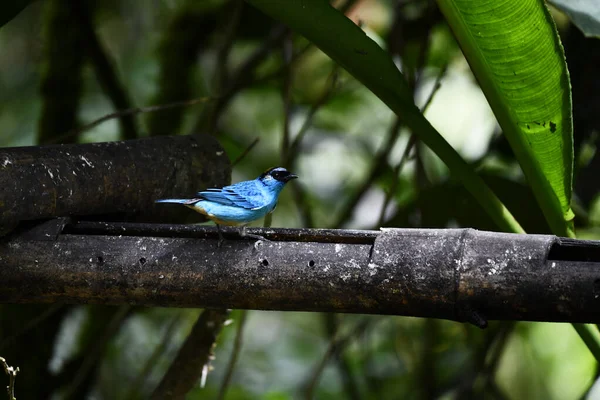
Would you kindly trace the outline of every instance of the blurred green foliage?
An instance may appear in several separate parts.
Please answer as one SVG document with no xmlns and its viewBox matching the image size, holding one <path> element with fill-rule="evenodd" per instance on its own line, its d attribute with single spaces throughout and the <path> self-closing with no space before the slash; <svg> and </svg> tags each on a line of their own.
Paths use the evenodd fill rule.
<svg viewBox="0 0 600 400">
<path fill-rule="evenodd" d="M 452 177 L 440 160 L 417 141 L 404 161 L 410 133 L 401 126 L 395 138 L 393 113 L 364 87 L 312 45 L 241 1 L 213 1 L 198 6 L 194 0 L 147 2 L 89 2 L 94 31 L 112 63 L 115 76 L 130 97 L 133 108 L 213 96 L 214 102 L 135 116 L 141 134 L 183 134 L 206 129 L 217 137 L 233 161 L 258 137 L 260 142 L 235 166 L 232 182 L 255 177 L 267 168 L 281 163 L 284 131 L 292 144 L 305 124 L 289 168 L 301 176 L 292 189 L 283 192 L 271 226 L 294 227 L 309 225 L 322 228 L 335 226 L 345 205 L 361 187 L 366 188 L 340 226 L 375 230 L 381 225 L 400 227 L 473 227 L 493 230 L 496 226 Z M 345 315 L 329 317 L 316 314 L 250 311 L 226 399 L 360 398 L 371 399 L 448 399 L 479 398 L 578 399 L 584 397 L 597 376 L 597 364 L 570 325 L 496 322 L 484 331 L 455 322 L 396 317 Z M 58 310 L 3 305 L 0 309 L 0 356 L 21 369 L 16 388 L 17 398 L 28 398 L 30 382 L 63 398 L 69 398 L 148 399 L 198 317 L 199 309 L 121 309 L 106 307 L 71 307 Z M 529 233 L 545 233 L 549 230 L 515 160 L 498 131 L 495 120 L 435 4 L 427 1 L 363 0 L 337 3 L 378 42 L 404 71 L 420 106 L 435 91 L 425 116 L 480 173 Z M 18 14 L 0 8 L 7 23 L 0 28 L 0 142 L 1 146 L 37 145 L 41 120 L 51 101 L 41 90 L 53 60 L 48 46 L 58 46 L 47 24 L 53 1 L 35 1 Z M 81 87 L 69 109 L 74 117 L 43 133 L 48 142 L 64 142 L 66 132 L 115 111 L 90 57 L 80 54 Z M 205 389 L 198 386 L 188 394 L 187 399 L 216 398 L 231 355 L 240 311 L 232 312 L 233 325 L 222 329 Z M 577 228 L 589 238 L 600 239 L 600 201 L 578 202 Z M 574 96 L 575 128 L 584 139 L 590 165 L 594 162 L 596 124 L 578 125 L 578 108 L 596 104 L 597 97 Z M 77 135 L 80 142 L 116 140 L 123 136 L 115 119 Z M 597 178 L 579 182 L 587 191 L 599 192 Z M 64 61 L 73 47 L 64 45 L 51 52 Z M 585 57 L 584 43 L 571 54 L 566 42 L 568 58 Z M 378 154 L 386 154 L 376 174 L 370 174 Z M 587 86 L 598 87 L 597 74 L 590 76 Z M 563 35 L 573 39 L 572 28 L 564 27 Z M 80 380 L 74 393 L 73 384 L 79 372 Z M 332 356 L 320 367 L 329 350 Z"/>
</svg>

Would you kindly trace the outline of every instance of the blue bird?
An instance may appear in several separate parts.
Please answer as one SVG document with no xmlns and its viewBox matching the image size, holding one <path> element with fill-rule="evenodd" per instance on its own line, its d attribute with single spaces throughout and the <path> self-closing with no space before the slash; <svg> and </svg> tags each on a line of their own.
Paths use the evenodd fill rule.
<svg viewBox="0 0 600 400">
<path fill-rule="evenodd" d="M 246 234 L 244 225 L 261 218 L 270 213 L 276 208 L 279 194 L 287 182 L 298 177 L 280 166 L 266 171 L 254 180 L 245 181 L 221 188 L 212 188 L 197 193 L 196 197 L 188 199 L 162 199 L 155 202 L 160 203 L 172 203 L 184 205 L 204 215 L 216 223 L 219 234 L 219 247 L 224 240 L 221 232 L 220 225 L 235 226 L 241 226 L 240 235 L 263 240 L 262 236 Z"/>
</svg>

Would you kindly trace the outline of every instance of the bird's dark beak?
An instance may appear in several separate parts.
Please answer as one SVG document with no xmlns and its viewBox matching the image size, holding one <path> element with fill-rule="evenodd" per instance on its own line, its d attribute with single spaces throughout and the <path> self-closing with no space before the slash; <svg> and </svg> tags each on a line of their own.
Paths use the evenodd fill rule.
<svg viewBox="0 0 600 400">
<path fill-rule="evenodd" d="M 299 177 L 296 175 L 291 173 L 285 177 L 285 182 L 287 182 L 294 179 L 296 179 Z"/>
</svg>

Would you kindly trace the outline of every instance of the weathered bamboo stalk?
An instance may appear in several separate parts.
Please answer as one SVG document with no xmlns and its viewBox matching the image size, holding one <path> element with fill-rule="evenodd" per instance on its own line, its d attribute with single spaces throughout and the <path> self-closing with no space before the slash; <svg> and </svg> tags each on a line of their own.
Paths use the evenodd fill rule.
<svg viewBox="0 0 600 400">
<path fill-rule="evenodd" d="M 505 234 L 464 229 L 452 230 L 396 229 L 374 231 L 255 229 L 250 231 L 271 240 L 258 242 L 238 238 L 233 229 L 226 230 L 226 242 L 218 248 L 216 229 L 196 226 L 144 224 L 88 223 L 70 226 L 53 240 L 15 235 L 0 246 L 0 303 L 56 302 L 115 304 L 135 304 L 147 306 L 228 308 L 391 314 L 468 321 L 484 327 L 487 319 L 580 322 L 600 322 L 600 243 L 588 241 L 565 241 L 554 236 Z"/>
<path fill-rule="evenodd" d="M 154 208 L 154 199 L 182 195 L 191 195 L 204 188 L 224 185 L 229 182 L 231 170 L 228 158 L 216 140 L 210 136 L 194 135 L 150 138 L 117 142 L 5 148 L 0 148 L 0 226 L 0 234 L 10 231 L 18 222 L 58 216 L 120 214 L 135 215 L 145 212 L 145 216 L 137 217 L 145 221 L 174 221 L 164 216 L 173 209 L 168 207 Z"/>
</svg>

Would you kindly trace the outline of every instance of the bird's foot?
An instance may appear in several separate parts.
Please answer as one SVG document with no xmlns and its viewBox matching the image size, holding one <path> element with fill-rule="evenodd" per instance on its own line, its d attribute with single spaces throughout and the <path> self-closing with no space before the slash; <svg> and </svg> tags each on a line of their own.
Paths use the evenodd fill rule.
<svg viewBox="0 0 600 400">
<path fill-rule="evenodd" d="M 256 240 L 254 244 L 254 249 L 258 251 L 260 246 L 264 244 L 266 242 L 271 242 L 270 240 L 258 235 L 254 235 L 254 237 L 252 238 L 257 239 Z"/>
<path fill-rule="evenodd" d="M 243 237 L 245 237 L 256 240 L 254 244 L 254 249 L 258 251 L 260 246 L 265 242 L 269 242 L 271 241 L 267 239 L 262 236 L 258 235 L 251 234 L 247 234 Z"/>
<path fill-rule="evenodd" d="M 260 235 L 252 234 L 246 232 L 245 226 L 240 229 L 239 233 L 242 238 L 246 238 L 255 239 L 256 241 L 254 244 L 255 251 L 256 249 L 257 251 L 259 247 L 263 242 L 267 242 L 271 241 L 269 240 L 264 237 Z"/>
<path fill-rule="evenodd" d="M 258 241 L 266 241 L 264 242 L 271 241 L 260 235 L 250 234 L 247 233 L 241 237 L 246 238 L 254 239 Z"/>
</svg>

